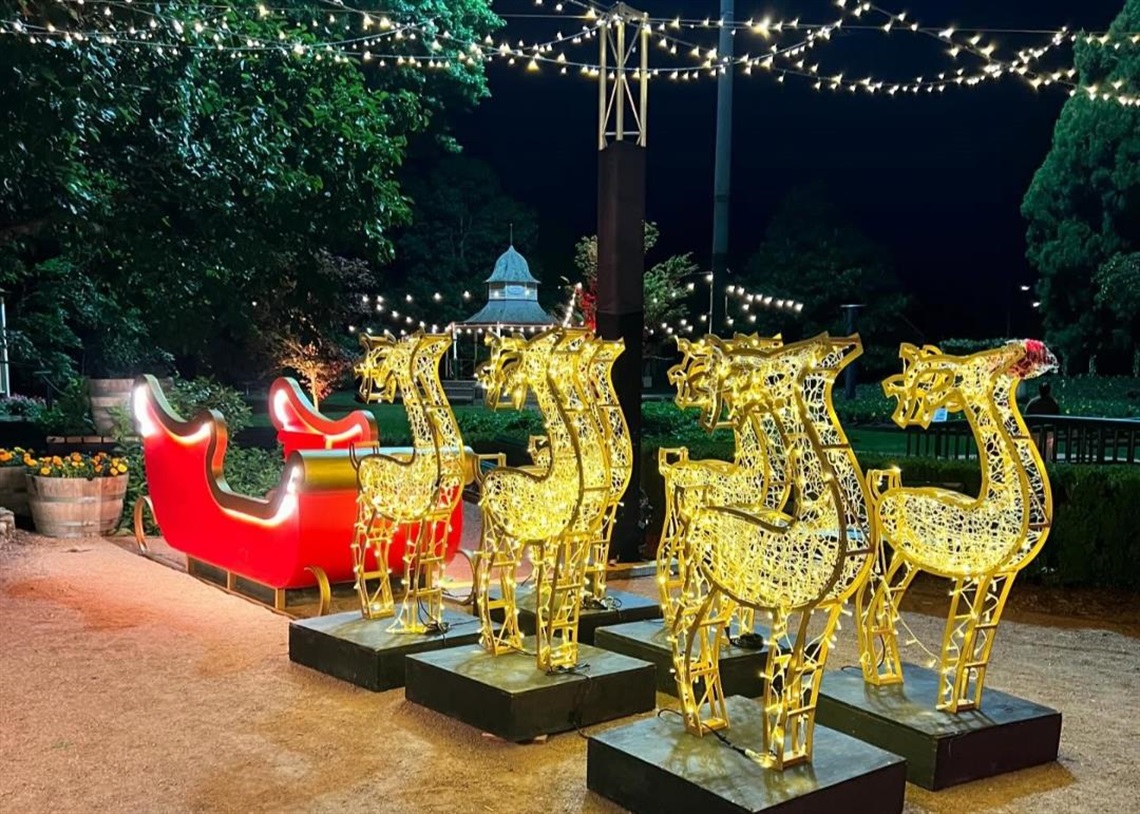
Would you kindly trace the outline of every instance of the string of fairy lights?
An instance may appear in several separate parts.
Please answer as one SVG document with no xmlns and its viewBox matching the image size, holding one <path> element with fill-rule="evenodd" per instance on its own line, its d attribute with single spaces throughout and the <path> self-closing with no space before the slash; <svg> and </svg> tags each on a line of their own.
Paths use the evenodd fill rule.
<svg viewBox="0 0 1140 814">
<path fill-rule="evenodd" d="M 417 298 L 410 294 L 397 295 L 387 298 L 382 295 L 361 295 L 361 306 L 369 312 L 372 322 L 365 327 L 349 326 L 351 334 L 361 330 L 367 333 L 388 332 L 402 336 L 419 329 L 436 333 L 442 331 L 454 334 L 480 335 L 487 332 L 498 333 L 510 330 L 533 333 L 543 328 L 539 325 L 469 325 L 455 321 L 444 323 L 434 321 L 429 312 L 443 305 L 460 305 L 474 309 L 477 303 L 470 290 L 466 290 L 452 299 L 437 291 L 427 298 Z M 728 285 L 724 293 L 726 305 L 735 305 L 739 312 L 735 315 L 725 313 L 725 327 L 754 326 L 763 310 L 795 317 L 802 313 L 805 304 L 794 299 L 750 291 L 741 285 Z M 702 313 L 695 322 L 683 317 L 646 326 L 646 334 L 651 337 L 693 334 L 702 325 L 707 325 L 708 313 Z M 551 312 L 553 321 L 565 327 L 574 324 L 580 315 L 583 286 L 581 282 L 566 286 L 568 294 L 565 303 Z M 706 285 L 713 285 L 712 275 L 706 272 L 698 272 Z M 689 293 L 695 292 L 697 282 L 688 282 L 683 289 Z M 679 290 L 670 295 L 677 298 L 684 296 Z"/>
<path fill-rule="evenodd" d="M 953 87 L 971 87 L 1007 76 L 1018 76 L 1035 89 L 1055 84 L 1094 98 L 1140 105 L 1140 98 L 1120 82 L 1104 87 L 1079 85 L 1074 68 L 1037 68 L 1042 59 L 1064 45 L 1082 41 L 1091 45 L 1117 49 L 1140 45 L 1140 34 L 1037 29 L 961 29 L 924 25 L 904 12 L 893 12 L 865 0 L 836 0 L 839 17 L 822 23 L 767 18 L 741 21 L 646 17 L 644 21 L 662 51 L 683 61 L 679 65 L 651 68 L 645 78 L 685 80 L 717 76 L 737 66 L 745 75 L 769 73 L 778 83 L 795 76 L 809 80 L 813 88 L 894 95 L 941 92 Z M 279 31 L 276 40 L 252 38 L 229 24 L 244 12 L 289 21 L 298 11 L 264 5 L 241 7 L 220 4 L 201 7 L 206 16 L 196 21 L 163 15 L 161 2 L 146 10 L 129 0 L 56 0 L 55 6 L 102 10 L 93 16 L 106 18 L 105 24 L 97 27 L 88 13 L 86 30 L 29 19 L 30 9 L 21 18 L 0 22 L 0 35 L 24 36 L 32 43 L 96 44 L 109 47 L 152 48 L 167 53 L 210 50 L 238 54 L 276 53 L 340 61 L 354 59 L 384 67 L 388 65 L 451 69 L 454 63 L 523 65 L 530 72 L 551 65 L 565 75 L 570 67 L 591 78 L 602 70 L 594 60 L 568 58 L 566 49 L 595 39 L 600 30 L 617 22 L 614 14 L 589 1 L 571 0 L 550 4 L 536 0 L 536 6 L 556 12 L 503 16 L 577 21 L 581 30 L 539 42 L 465 41 L 440 28 L 436 20 L 406 20 L 328 0 L 327 14 Z M 972 54 L 982 63 L 976 71 L 961 67 L 936 74 L 889 81 L 872 75 L 853 78 L 808 62 L 806 54 L 841 32 L 903 31 L 940 41 L 951 58 Z M 677 32 L 722 29 L 753 34 L 769 45 L 763 52 L 729 58 Z M 990 33 L 1046 36 L 1045 43 L 1020 50 L 1013 57 L 1002 58 Z M 789 34 L 803 35 L 789 45 L 782 42 Z M 125 12 L 131 19 L 116 22 Z M 332 37 L 334 27 L 342 36 Z"/>
<path fill-rule="evenodd" d="M 627 68 L 633 80 L 690 81 L 718 77 L 730 70 L 783 83 L 790 79 L 803 81 L 814 90 L 897 97 L 942 93 L 955 88 L 973 88 L 1006 78 L 1019 79 L 1034 90 L 1054 86 L 1093 100 L 1140 106 L 1140 92 L 1119 81 L 1083 86 L 1075 68 L 1060 63 L 1062 49 L 1078 44 L 1117 51 L 1140 47 L 1140 32 L 1124 32 L 940 26 L 927 24 L 905 11 L 891 11 L 870 0 L 835 0 L 836 16 L 824 21 L 766 17 L 741 20 L 646 16 L 640 22 L 649 29 L 655 61 L 642 78 L 639 67 Z M 70 48 L 93 47 L 152 50 L 160 54 L 222 54 L 236 59 L 283 58 L 358 62 L 371 68 L 477 70 L 488 64 L 517 67 L 529 72 L 575 73 L 593 80 L 603 71 L 595 56 L 582 53 L 582 45 L 596 48 L 599 35 L 620 22 L 616 12 L 590 0 L 536 0 L 532 13 L 498 14 L 505 20 L 555 21 L 575 28 L 530 43 L 486 36 L 477 42 L 452 34 L 437 17 L 414 18 L 406 14 L 351 7 L 340 0 L 323 0 L 321 13 L 270 4 L 198 4 L 193 14 L 175 1 L 152 0 L 144 5 L 128 0 L 55 0 L 36 9 L 25 6 L 16 18 L 0 21 L 0 48 L 4 37 L 21 37 L 29 44 Z M 858 34 L 886 37 L 902 34 L 935 42 L 952 64 L 946 71 L 896 78 L 868 74 L 856 76 L 824 66 L 823 47 L 839 37 Z M 770 310 L 794 316 L 803 313 L 801 301 L 725 286 L 725 327 L 756 324 L 759 311 Z M 484 330 L 479 326 L 439 325 L 418 311 L 410 294 L 390 304 L 378 296 L 368 302 L 387 329 L 407 332 L 418 328 L 473 333 Z M 727 28 L 745 44 L 741 55 L 727 56 L 699 39 Z M 647 327 L 649 335 L 690 333 L 709 316 L 701 313 L 696 325 L 687 318 Z M 581 287 L 572 287 L 557 321 L 570 325 L 580 308 Z M 998 36 L 1033 41 L 1010 54 L 998 46 Z M 246 24 L 253 21 L 280 23 L 274 37 Z M 432 303 L 443 303 L 443 295 L 435 293 Z"/>
</svg>

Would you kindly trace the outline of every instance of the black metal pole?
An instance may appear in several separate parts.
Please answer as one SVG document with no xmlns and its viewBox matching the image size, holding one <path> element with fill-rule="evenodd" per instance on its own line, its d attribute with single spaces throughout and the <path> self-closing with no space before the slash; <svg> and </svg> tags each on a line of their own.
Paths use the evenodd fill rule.
<svg viewBox="0 0 1140 814">
<path fill-rule="evenodd" d="M 734 0 L 720 0 L 721 25 L 717 55 L 724 61 L 724 69 L 718 78 L 714 179 L 713 238 L 711 269 L 713 275 L 709 333 L 718 333 L 723 329 L 726 313 L 725 304 L 719 294 L 726 286 L 729 240 L 730 194 L 732 145 L 733 93 L 733 69 L 734 40 L 732 26 L 734 11 Z"/>
<path fill-rule="evenodd" d="M 624 339 L 625 349 L 616 362 L 613 373 L 616 391 L 629 427 L 633 451 L 633 469 L 629 487 L 616 516 L 610 554 L 623 562 L 637 561 L 643 535 L 639 526 L 641 469 L 641 410 L 644 310 L 644 228 L 646 197 L 646 150 L 631 141 L 614 141 L 599 152 L 597 319 L 597 334 L 605 339 Z"/>
</svg>

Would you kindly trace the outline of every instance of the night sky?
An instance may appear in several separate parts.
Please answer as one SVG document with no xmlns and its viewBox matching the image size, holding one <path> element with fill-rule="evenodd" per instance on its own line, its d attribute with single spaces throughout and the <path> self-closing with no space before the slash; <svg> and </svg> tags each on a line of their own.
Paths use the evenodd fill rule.
<svg viewBox="0 0 1140 814">
<path fill-rule="evenodd" d="M 1033 90 L 1021 80 L 1009 79 L 928 95 L 891 97 L 814 91 L 809 81 L 789 77 L 783 85 L 758 70 L 751 76 L 736 74 L 730 268 L 742 268 L 760 242 L 771 214 L 792 186 L 822 178 L 848 218 L 891 251 L 900 280 L 919 299 L 918 317 L 932 341 L 948 335 L 1004 335 L 1007 292 L 1014 292 L 1014 334 L 1037 330 L 1029 296 L 1016 289 L 1035 278 L 1024 257 L 1024 224 L 1018 208 L 1031 177 L 1048 151 L 1054 122 L 1067 94 L 1060 88 Z M 487 160 L 497 169 L 508 192 L 536 208 L 540 217 L 539 259 L 547 285 L 555 285 L 560 274 L 570 274 L 575 238 L 595 231 L 597 85 L 579 75 L 559 76 L 552 65 L 537 74 L 493 64 L 487 69 L 492 96 L 455 125 L 468 154 Z M 716 82 L 706 78 L 685 84 L 656 79 L 650 85 L 648 216 L 660 225 L 663 252 L 692 251 L 703 268 L 710 262 Z M 891 33 L 850 32 L 808 53 L 822 73 L 900 81 L 981 64 L 964 54 L 955 63 L 936 40 L 897 30 Z M 985 0 L 923 0 L 917 19 L 926 26 L 1104 30 L 1121 8 L 1123 0 L 1039 0 L 1000 4 Z M 554 0 L 537 9 L 531 0 L 498 0 L 493 7 L 509 21 L 500 37 L 531 42 L 577 31 L 581 21 L 524 19 L 507 15 L 553 11 Z M 834 4 L 820 0 L 768 4 L 737 0 L 736 19 L 800 17 L 803 22 L 824 23 L 839 17 Z M 719 0 L 649 0 L 630 4 L 657 17 L 718 17 Z M 1044 44 L 1048 36 L 993 34 L 1001 55 L 1012 56 L 1019 47 Z M 568 59 L 597 62 L 597 40 L 565 49 Z M 737 33 L 736 53 L 761 53 L 765 47 L 756 35 Z M 668 69 L 688 63 L 654 48 L 650 65 Z M 686 40 L 716 45 L 715 30 L 681 31 Z M 1072 51 L 1067 46 L 1047 65 L 1071 65 Z M 995 291 L 988 304 L 975 291 L 983 285 Z M 897 14 L 908 7 L 889 3 L 883 7 Z"/>
</svg>

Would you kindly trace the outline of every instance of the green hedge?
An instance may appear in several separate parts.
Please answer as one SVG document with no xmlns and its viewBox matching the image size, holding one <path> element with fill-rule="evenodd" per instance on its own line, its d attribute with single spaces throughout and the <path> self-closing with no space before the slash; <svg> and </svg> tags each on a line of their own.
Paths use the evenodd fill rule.
<svg viewBox="0 0 1140 814">
<path fill-rule="evenodd" d="M 1054 524 L 1042 553 L 1029 565 L 1024 576 L 1053 584 L 1140 589 L 1140 522 L 1136 519 L 1140 501 L 1140 468 L 1129 466 L 1081 466 L 1058 464 L 1048 468 L 1054 499 Z M 976 494 L 982 477 L 976 463 L 922 458 L 886 458 L 881 456 L 859 455 L 864 470 L 899 465 L 906 485 L 942 485 Z M 657 449 L 662 446 L 677 446 L 670 440 L 648 437 L 643 445 L 643 485 L 653 509 L 649 527 L 655 535 L 661 528 L 664 497 L 663 481 L 657 467 Z M 732 459 L 731 443 L 707 442 L 703 445 L 690 447 L 690 457 Z"/>
</svg>

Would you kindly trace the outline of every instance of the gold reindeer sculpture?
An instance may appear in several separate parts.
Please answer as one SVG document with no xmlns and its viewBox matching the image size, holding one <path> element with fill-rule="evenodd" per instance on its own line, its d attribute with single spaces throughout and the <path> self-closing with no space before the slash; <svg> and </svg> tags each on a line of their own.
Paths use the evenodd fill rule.
<svg viewBox="0 0 1140 814">
<path fill-rule="evenodd" d="M 362 336 L 366 357 L 356 370 L 362 377 L 361 394 L 367 400 L 393 401 L 398 392 L 406 411 L 413 441 L 409 454 L 385 454 L 375 451 L 356 460 L 360 488 L 358 517 L 353 545 L 356 585 L 364 618 L 396 617 L 389 631 L 404 633 L 421 633 L 440 628 L 443 618 L 442 591 L 440 584 L 450 520 L 464 484 L 465 454 L 460 433 L 439 378 L 439 362 L 451 345 L 450 336 L 416 333 L 398 340 L 385 336 Z M 398 614 L 394 606 L 389 569 L 389 554 L 394 534 L 401 525 L 408 529 L 404 555 L 406 589 Z M 365 561 L 371 550 L 377 569 L 369 572 Z"/>
<path fill-rule="evenodd" d="M 596 348 L 591 356 L 585 355 L 586 367 L 582 374 L 590 391 L 586 400 L 594 411 L 603 436 L 605 452 L 611 477 L 610 490 L 598 538 L 592 544 L 586 570 L 586 585 L 583 604 L 597 608 L 607 607 L 606 582 L 610 545 L 617 512 L 632 475 L 633 459 L 632 442 L 626 420 L 613 385 L 612 374 L 613 365 L 624 350 L 624 341 L 595 338 Z M 545 436 L 530 436 L 528 451 L 538 469 L 549 467 L 549 446 Z"/>
<path fill-rule="evenodd" d="M 1032 560 L 1044 545 L 1053 517 L 1051 490 L 1043 462 L 1018 410 L 1014 393 L 1020 380 L 1041 375 L 1056 366 L 1055 358 L 1041 342 L 1026 340 L 967 356 L 948 355 L 933 346 L 903 345 L 900 352 L 905 371 L 884 381 L 884 391 L 898 402 L 893 418 L 899 426 L 929 426 L 937 409 L 964 413 L 976 440 L 983 483 L 976 497 L 940 488 L 902 487 L 898 470 L 867 474 L 885 545 L 870 581 L 857 595 L 862 670 L 866 681 L 877 686 L 904 682 L 897 630 L 900 602 L 918 570 L 952 579 L 951 605 L 942 641 L 938 709 L 955 712 L 979 707 L 995 633 L 1016 574 Z"/>
<path fill-rule="evenodd" d="M 603 449 L 607 455 L 610 477 L 609 490 L 598 538 L 591 545 L 587 569 L 586 602 L 595 607 L 605 607 L 607 603 L 607 588 L 606 581 L 610 547 L 617 513 L 630 482 L 633 466 L 633 449 L 628 425 L 613 383 L 613 366 L 625 348 L 623 340 L 595 339 L 597 348 L 585 372 L 590 397 L 589 401 L 596 413 L 603 436 Z"/>
<path fill-rule="evenodd" d="M 675 403 L 682 408 L 698 408 L 700 425 L 709 432 L 719 428 L 732 428 L 735 443 L 733 463 L 720 460 L 690 460 L 688 448 L 660 448 L 658 465 L 665 484 L 664 528 L 657 554 L 657 578 L 665 624 L 670 626 L 687 565 L 678 561 L 675 573 L 673 563 L 684 556 L 683 536 L 692 516 L 692 505 L 698 497 L 703 504 L 781 510 L 789 493 L 783 442 L 771 415 L 755 412 L 741 416 L 732 401 L 733 395 L 724 384 L 736 348 L 767 349 L 781 346 L 781 337 L 764 338 L 753 335 L 738 335 L 732 340 L 723 340 L 713 334 L 698 340 L 676 339 L 683 360 L 669 371 L 669 380 L 677 389 Z M 725 420 L 725 411 L 739 416 L 734 422 Z M 749 619 L 745 618 L 743 628 L 753 629 Z"/>
<path fill-rule="evenodd" d="M 597 537 L 611 479 L 600 424 L 592 405 L 585 377 L 598 342 L 586 330 L 557 328 L 540 333 L 528 341 L 520 337 L 489 338 L 491 358 L 479 371 L 489 407 L 498 408 L 506 404 L 521 410 L 528 392 L 533 393 L 544 418 L 546 434 L 534 467 L 496 467 L 482 477 L 483 534 L 477 591 L 484 647 L 493 654 L 523 649 L 517 618 L 516 573 L 524 548 L 531 545 L 537 550 L 536 607 L 539 668 L 548 671 L 577 664 L 577 624 L 590 544 Z M 489 595 L 491 572 L 498 570 L 501 598 L 493 601 Z M 502 608 L 505 620 L 496 634 L 492 624 L 492 610 Z"/>
<path fill-rule="evenodd" d="M 718 662 L 722 634 L 737 606 L 771 614 L 771 635 L 765 671 L 762 745 L 748 754 L 764 766 L 778 770 L 811 760 L 817 694 L 842 605 L 868 575 L 878 538 L 867 514 L 867 497 L 860 469 L 831 406 L 831 388 L 839 371 L 862 351 L 857 338 L 834 340 L 824 335 L 802 342 L 766 349 L 737 347 L 724 371 L 728 422 L 754 420 L 756 412 L 771 416 L 786 451 L 792 494 L 784 511 L 697 503 L 682 542 L 685 573 L 672 624 L 675 672 L 686 726 L 694 735 L 729 727 Z"/>
</svg>

